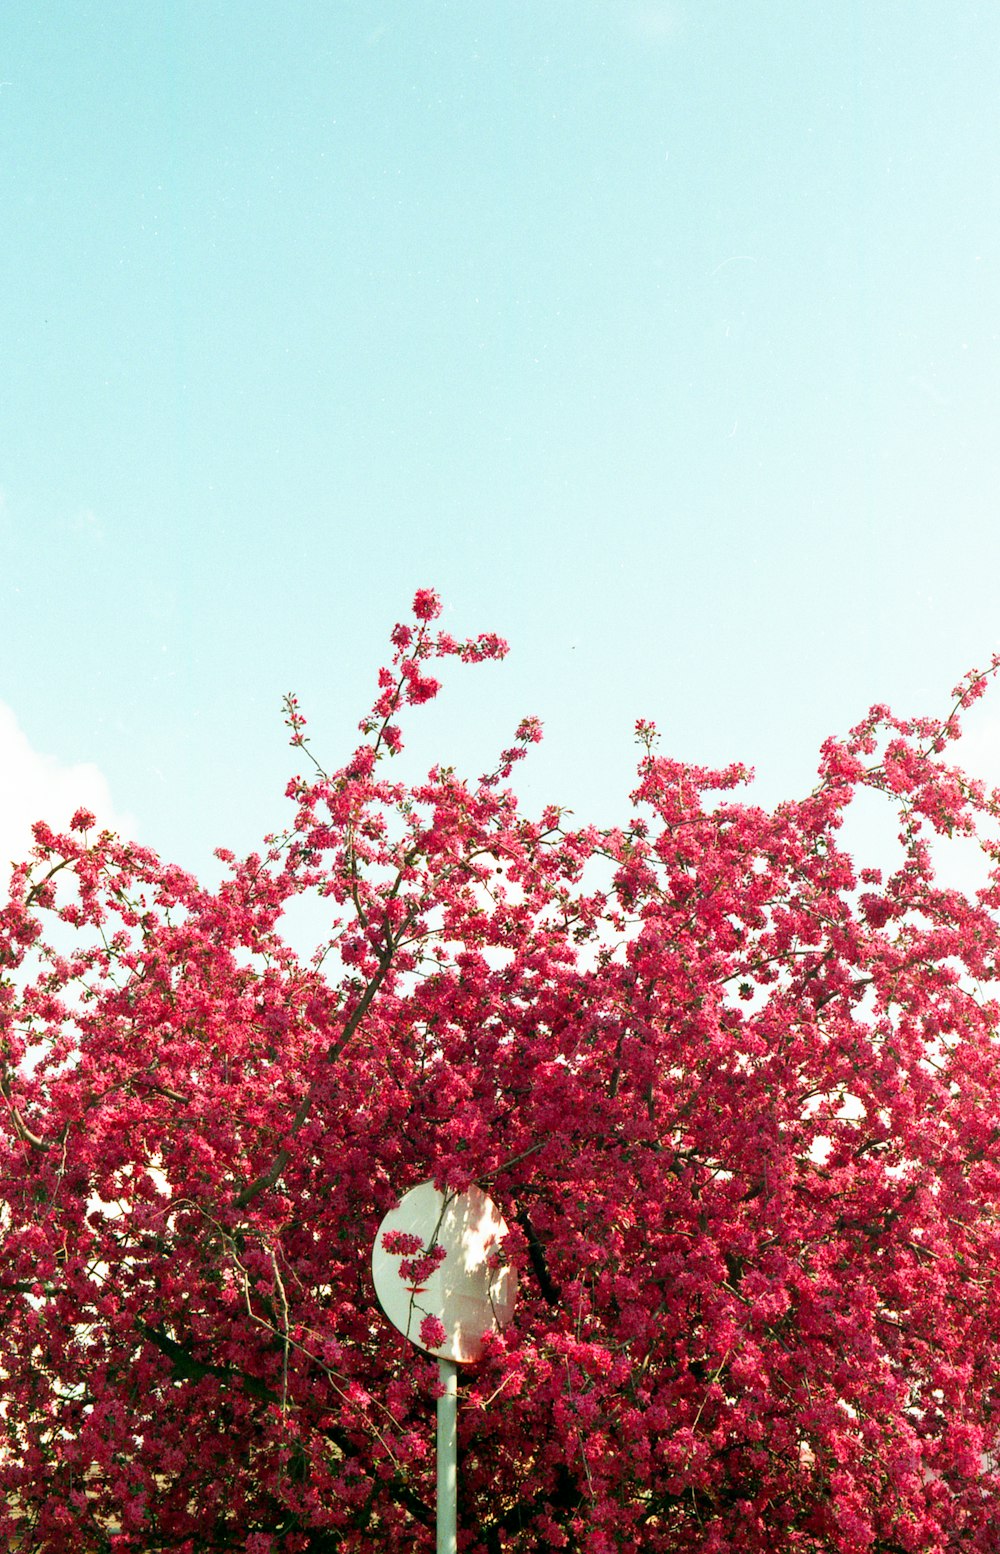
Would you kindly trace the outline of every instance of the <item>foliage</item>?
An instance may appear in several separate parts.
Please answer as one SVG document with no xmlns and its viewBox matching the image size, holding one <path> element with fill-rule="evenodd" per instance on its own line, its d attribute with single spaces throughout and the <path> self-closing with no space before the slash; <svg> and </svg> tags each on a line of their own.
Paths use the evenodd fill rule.
<svg viewBox="0 0 1000 1554">
<path fill-rule="evenodd" d="M 540 728 L 528 719 L 493 774 L 470 783 L 443 766 L 412 786 L 392 779 L 382 758 L 400 750 L 399 714 L 435 695 L 434 660 L 501 658 L 497 637 L 458 642 L 436 629 L 437 598 L 422 590 L 411 626 L 398 626 L 361 744 L 342 770 L 293 779 L 294 822 L 258 856 L 232 858 L 215 890 L 77 816 L 64 836 L 41 825 L 0 916 L 0 1217 L 3 1537 L 26 1550 L 398 1551 L 433 1547 L 433 1370 L 381 1320 L 368 1263 L 379 1219 L 414 1182 L 483 1183 L 506 1215 L 522 1290 L 513 1323 L 461 1383 L 461 1521 L 469 1550 L 940 1552 L 995 1549 L 1000 1348 L 1000 1050 L 997 1043 L 1000 876 L 989 830 L 998 802 L 945 760 L 960 717 L 998 666 L 967 677 L 946 720 L 900 721 L 878 707 L 843 742 L 827 741 L 815 791 L 767 812 L 734 796 L 744 771 L 707 772 L 661 756 L 646 723 L 632 817 L 619 829 L 574 828 L 557 808 L 524 817 L 507 780 Z M 883 795 L 901 817 L 898 864 L 859 871 L 837 841 L 844 814 L 860 789 Z M 984 834 L 983 890 L 971 897 L 935 883 L 931 839 L 942 834 Z M 280 936 L 284 911 L 305 894 L 323 904 L 331 935 L 313 964 L 294 955 Z M 292 743 L 308 754 L 302 714 L 288 698 Z"/>
</svg>

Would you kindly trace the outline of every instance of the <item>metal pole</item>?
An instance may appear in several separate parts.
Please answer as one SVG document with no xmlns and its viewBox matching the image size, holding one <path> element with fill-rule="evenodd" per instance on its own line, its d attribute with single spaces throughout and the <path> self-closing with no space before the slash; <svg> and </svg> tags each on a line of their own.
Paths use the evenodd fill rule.
<svg viewBox="0 0 1000 1554">
<path fill-rule="evenodd" d="M 439 1378 L 443 1391 L 437 1402 L 437 1554 L 457 1554 L 457 1364 L 444 1358 L 439 1358 Z"/>
</svg>

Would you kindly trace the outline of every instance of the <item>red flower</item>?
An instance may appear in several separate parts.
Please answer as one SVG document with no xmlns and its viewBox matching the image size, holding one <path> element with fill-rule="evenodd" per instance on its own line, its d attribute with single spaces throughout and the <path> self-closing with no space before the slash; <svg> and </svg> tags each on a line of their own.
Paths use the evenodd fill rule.
<svg viewBox="0 0 1000 1554">
<path fill-rule="evenodd" d="M 419 1330 L 420 1338 L 420 1344 L 425 1348 L 439 1348 L 445 1343 L 447 1336 L 443 1323 L 436 1315 L 428 1315 L 422 1319 Z"/>
<path fill-rule="evenodd" d="M 415 594 L 412 607 L 414 615 L 420 620 L 429 621 L 441 615 L 441 605 L 439 597 L 433 590 L 425 589 L 419 589 Z"/>
</svg>

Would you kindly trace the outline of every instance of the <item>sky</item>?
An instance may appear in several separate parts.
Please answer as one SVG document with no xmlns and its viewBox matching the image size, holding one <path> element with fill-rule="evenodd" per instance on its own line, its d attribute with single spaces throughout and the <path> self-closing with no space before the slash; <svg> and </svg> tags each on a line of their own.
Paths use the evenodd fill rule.
<svg viewBox="0 0 1000 1554">
<path fill-rule="evenodd" d="M 820 742 L 884 700 L 901 713 L 943 711 L 959 674 L 1000 647 L 1000 7 L 988 0 L 285 0 L 34 0 L 6 7 L 0 27 L 0 853 L 22 850 L 29 816 L 64 824 L 79 801 L 182 865 L 208 874 L 216 845 L 246 852 L 285 821 L 284 783 L 302 764 L 287 747 L 280 699 L 297 692 L 319 757 L 333 767 L 352 750 L 390 631 L 420 586 L 438 589 L 455 635 L 496 629 L 512 643 L 506 664 L 450 668 L 441 698 L 413 714 L 413 762 L 484 771 L 525 713 L 541 717 L 547 736 L 518 777 L 527 804 L 566 803 L 585 821 L 622 821 L 635 767 L 634 720 L 654 718 L 668 753 L 703 763 L 750 762 L 767 803 L 811 787 Z M 1000 782 L 1000 688 L 972 731 L 969 765 Z"/>
</svg>

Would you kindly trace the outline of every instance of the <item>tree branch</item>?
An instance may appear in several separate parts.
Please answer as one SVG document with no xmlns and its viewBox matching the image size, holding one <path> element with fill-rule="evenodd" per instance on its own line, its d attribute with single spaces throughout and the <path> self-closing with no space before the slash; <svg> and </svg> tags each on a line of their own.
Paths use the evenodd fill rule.
<svg viewBox="0 0 1000 1554">
<path fill-rule="evenodd" d="M 8 1106 L 15 1131 L 19 1138 L 36 1150 L 44 1152 L 51 1149 L 53 1141 L 44 1139 L 30 1130 L 25 1123 L 20 1111 L 13 1101 L 5 1078 L 0 1077 L 0 1095 Z"/>
<path fill-rule="evenodd" d="M 549 1271 L 543 1247 L 526 1210 L 518 1210 L 515 1217 L 525 1234 L 527 1241 L 530 1260 L 543 1296 L 550 1306 L 558 1305 L 561 1300 L 561 1290 L 554 1282 Z"/>
</svg>

